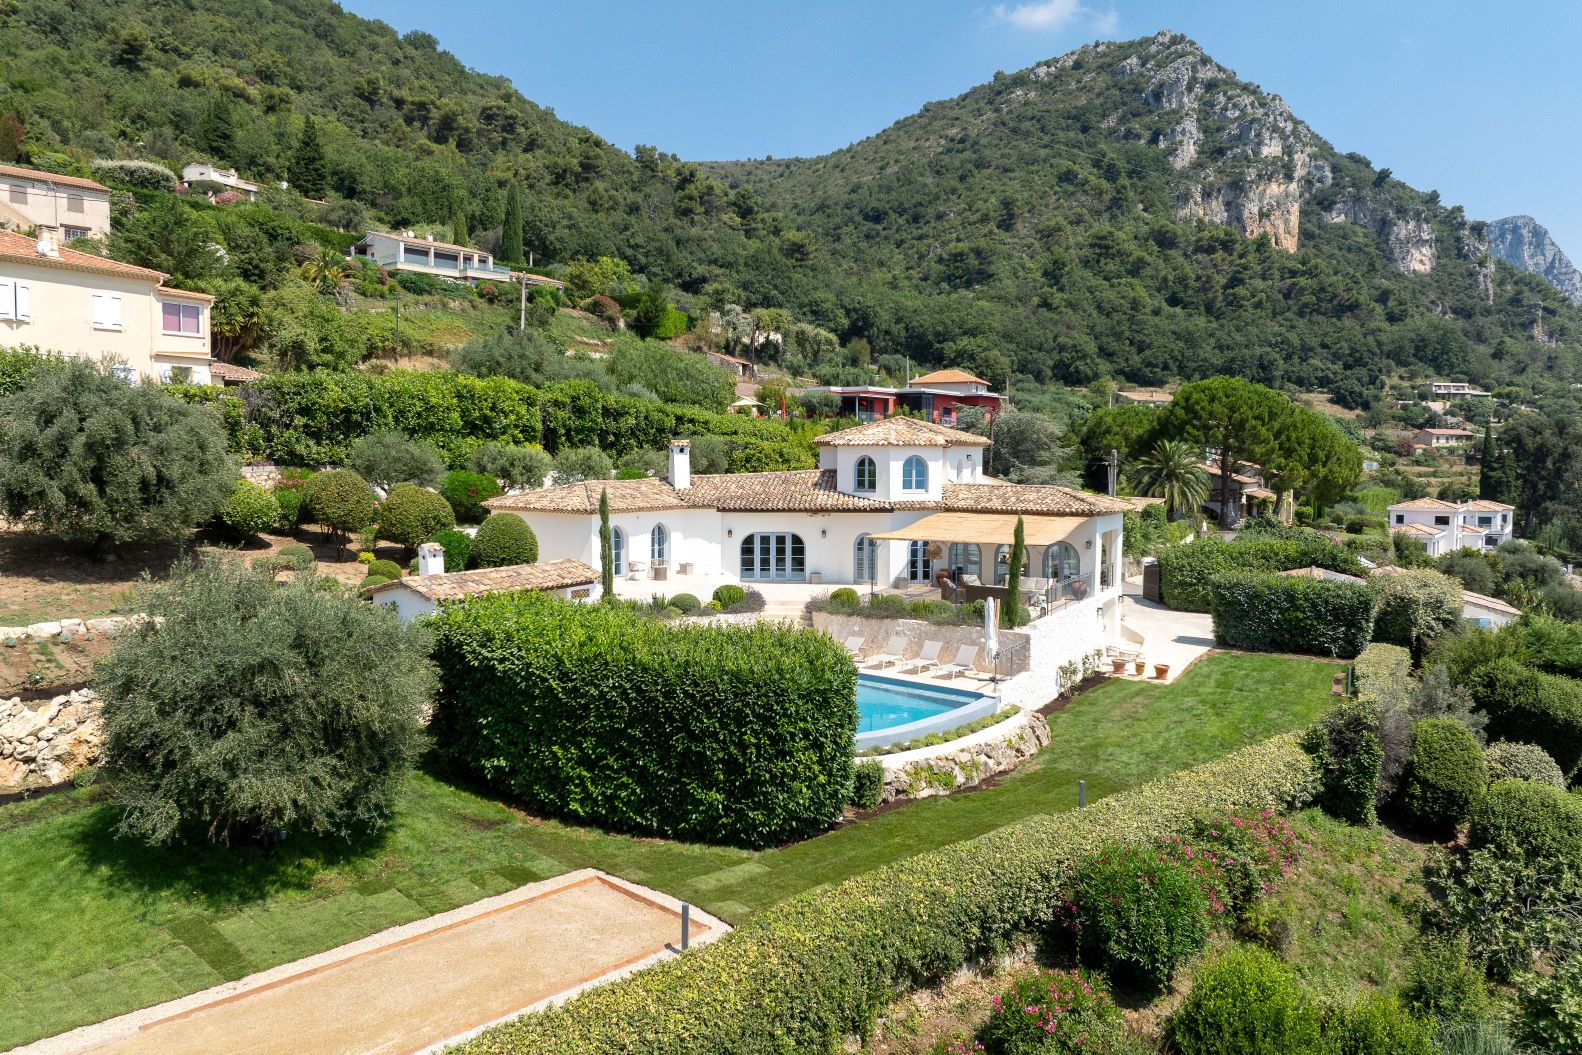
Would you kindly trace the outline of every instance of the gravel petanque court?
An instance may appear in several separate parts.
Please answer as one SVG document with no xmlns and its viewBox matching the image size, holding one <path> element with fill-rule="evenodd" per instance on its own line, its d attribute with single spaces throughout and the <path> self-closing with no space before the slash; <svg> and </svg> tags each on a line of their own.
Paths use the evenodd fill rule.
<svg viewBox="0 0 1582 1055">
<path fill-rule="evenodd" d="M 223 1049 L 229 1055 L 410 1055 L 436 1049 L 495 1022 L 674 953 L 680 942 L 680 905 L 674 899 L 591 870 L 582 870 L 408 925 L 211 990 L 19 1048 L 13 1055 L 204 1055 Z M 719 920 L 693 909 L 690 932 L 693 941 L 709 941 L 727 929 Z"/>
</svg>

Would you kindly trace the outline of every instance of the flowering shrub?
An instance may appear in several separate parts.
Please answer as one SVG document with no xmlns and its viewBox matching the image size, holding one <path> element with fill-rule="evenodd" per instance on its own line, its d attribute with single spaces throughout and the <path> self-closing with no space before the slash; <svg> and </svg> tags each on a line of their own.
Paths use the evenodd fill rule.
<svg viewBox="0 0 1582 1055">
<path fill-rule="evenodd" d="M 1258 899 L 1271 893 L 1276 882 L 1288 875 L 1299 862 L 1304 847 L 1289 822 L 1269 809 L 1247 816 L 1231 816 L 1199 821 L 1187 835 L 1166 835 L 1161 843 L 1163 851 L 1181 861 L 1197 878 L 1213 914 L 1243 914 Z"/>
<path fill-rule="evenodd" d="M 1074 901 L 1079 942 L 1084 954 L 1099 958 L 1112 973 L 1122 974 L 1144 983 L 1161 986 L 1168 982 L 1177 965 L 1202 950 L 1208 937 L 1210 902 L 1195 872 L 1169 855 L 1150 849 L 1118 848 L 1102 852 L 1079 877 Z"/>
<path fill-rule="evenodd" d="M 986 1055 L 986 1050 L 982 1044 L 970 1037 L 958 1033 L 950 1037 L 939 1039 L 930 1051 L 930 1055 Z"/>
<path fill-rule="evenodd" d="M 983 1045 L 966 1051 L 983 1051 L 991 1055 L 1057 1055 L 1061 1053 L 1090 1051 L 1095 1032 L 1109 1032 L 1103 1028 L 1122 1019 L 1101 980 L 1083 971 L 1039 969 L 1015 978 L 1009 990 L 993 998 L 991 1015 L 977 1034 Z"/>
</svg>

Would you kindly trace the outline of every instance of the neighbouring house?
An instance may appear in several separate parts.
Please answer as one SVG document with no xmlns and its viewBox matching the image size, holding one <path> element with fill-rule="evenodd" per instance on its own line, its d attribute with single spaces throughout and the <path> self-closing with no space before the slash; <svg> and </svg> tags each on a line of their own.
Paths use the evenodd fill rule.
<svg viewBox="0 0 1582 1055">
<path fill-rule="evenodd" d="M 488 594 L 524 590 L 549 593 L 571 600 L 589 600 L 597 591 L 598 573 L 586 564 L 573 559 L 454 572 L 443 572 L 443 549 L 436 544 L 430 543 L 420 547 L 420 573 L 371 588 L 367 594 L 374 603 L 393 606 L 402 624 L 436 612 L 442 604 Z"/>
<path fill-rule="evenodd" d="M 1413 435 L 1412 442 L 1414 450 L 1420 449 L 1439 450 L 1467 444 L 1477 435 L 1469 430 L 1458 428 L 1422 428 Z"/>
<path fill-rule="evenodd" d="M 228 188 L 232 192 L 250 201 L 256 199 L 259 189 L 259 184 L 241 178 L 235 170 L 221 168 L 205 163 L 193 163 L 185 166 L 182 171 L 182 180 L 189 185 L 196 182 L 212 182 Z"/>
<path fill-rule="evenodd" d="M 1463 590 L 1463 617 L 1485 629 L 1497 629 L 1519 618 L 1521 614 L 1519 609 L 1497 598 Z"/>
<path fill-rule="evenodd" d="M 901 409 L 921 415 L 924 420 L 948 427 L 958 424 L 960 408 L 969 406 L 981 408 L 991 420 L 999 414 L 1008 398 L 991 390 L 988 382 L 962 370 L 946 369 L 922 375 L 913 379 L 904 387 L 896 388 L 874 385 L 816 387 L 807 391 L 829 392 L 840 398 L 839 416 L 854 417 L 863 422 L 883 420 Z"/>
<path fill-rule="evenodd" d="M 1266 486 L 1260 467 L 1253 463 L 1241 462 L 1236 465 L 1231 475 L 1228 513 L 1222 509 L 1224 495 L 1221 480 L 1222 476 L 1220 463 L 1211 451 L 1211 459 L 1199 465 L 1208 477 L 1207 495 L 1203 503 L 1204 510 L 1212 515 L 1221 528 L 1233 527 L 1249 516 L 1273 514 L 1278 497 L 1277 493 Z"/>
<path fill-rule="evenodd" d="M 1309 566 L 1280 572 L 1276 574 L 1292 577 L 1310 578 L 1319 581 L 1337 582 L 1357 584 L 1366 584 L 1365 578 L 1316 566 Z"/>
<path fill-rule="evenodd" d="M 215 361 L 210 364 L 209 370 L 211 383 L 216 383 L 226 386 L 241 386 L 261 380 L 265 375 L 257 371 L 234 364 Z"/>
<path fill-rule="evenodd" d="M 0 226 L 19 230 L 32 229 L 36 236 L 63 243 L 82 237 L 106 238 L 111 232 L 109 189 L 93 180 L 0 164 Z"/>
<path fill-rule="evenodd" d="M 1492 393 L 1463 382 L 1431 381 L 1426 385 L 1434 399 L 1453 401 L 1468 398 L 1479 398 L 1490 397 Z"/>
<path fill-rule="evenodd" d="M 355 260 L 369 260 L 390 271 L 403 271 L 468 282 L 485 280 L 508 281 L 513 278 L 510 269 L 495 263 L 491 254 L 470 247 L 435 241 L 432 236 L 419 237 L 410 232 L 399 234 L 380 232 L 369 232 L 351 248 L 348 255 Z M 553 284 L 555 280 L 543 278 L 541 282 Z"/>
<path fill-rule="evenodd" d="M 732 413 L 753 417 L 763 417 L 763 404 L 758 400 L 748 397 L 740 397 L 733 402 L 728 409 Z M 775 408 L 776 412 L 780 408 Z"/>
<path fill-rule="evenodd" d="M 1157 388 L 1137 388 L 1139 389 L 1121 390 L 1114 392 L 1113 404 L 1137 404 L 1153 406 L 1164 406 L 1172 402 L 1173 398 L 1172 394 L 1165 390 Z"/>
<path fill-rule="evenodd" d="M 747 360 L 716 351 L 711 350 L 706 352 L 707 359 L 716 366 L 728 371 L 741 378 L 752 379 L 756 377 L 756 366 Z"/>
<path fill-rule="evenodd" d="M 114 359 L 117 374 L 127 379 L 144 377 L 209 384 L 211 364 L 209 332 L 213 296 L 164 287 L 165 273 L 63 248 L 48 238 L 33 239 L 0 230 L 0 347 L 33 346 L 44 352 L 94 360 Z"/>
<path fill-rule="evenodd" d="M 1403 534 L 1422 540 L 1430 556 L 1440 556 L 1458 549 L 1493 549 L 1514 537 L 1514 506 L 1481 499 L 1458 503 L 1431 498 L 1421 498 L 1388 506 L 1389 527 L 1392 534 Z"/>
</svg>

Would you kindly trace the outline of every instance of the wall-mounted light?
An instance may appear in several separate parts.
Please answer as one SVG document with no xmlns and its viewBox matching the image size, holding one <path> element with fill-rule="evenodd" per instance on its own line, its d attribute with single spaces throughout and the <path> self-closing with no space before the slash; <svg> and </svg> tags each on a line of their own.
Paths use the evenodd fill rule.
<svg viewBox="0 0 1582 1055">
<path fill-rule="evenodd" d="M 827 538 L 827 529 L 821 529 L 821 538 Z"/>
<path fill-rule="evenodd" d="M 1085 544 L 1085 548 L 1089 550 L 1093 548 L 1093 539 L 1088 539 Z"/>
<path fill-rule="evenodd" d="M 727 538 L 733 538 L 734 533 L 733 529 L 727 529 Z"/>
</svg>

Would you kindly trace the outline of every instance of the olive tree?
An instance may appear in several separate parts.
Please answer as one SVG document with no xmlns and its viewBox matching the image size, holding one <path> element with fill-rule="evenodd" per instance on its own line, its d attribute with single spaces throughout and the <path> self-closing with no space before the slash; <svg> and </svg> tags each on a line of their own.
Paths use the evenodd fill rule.
<svg viewBox="0 0 1582 1055">
<path fill-rule="evenodd" d="M 155 618 L 140 622 L 97 668 L 94 685 L 103 700 L 105 740 L 102 775 L 122 813 L 118 831 L 157 846 L 189 838 L 225 843 L 298 832 L 347 838 L 386 824 L 407 772 L 426 743 L 420 720 L 436 685 L 426 632 L 401 625 L 390 607 L 370 604 L 308 573 L 277 587 L 270 577 L 232 558 L 212 557 L 179 567 L 169 583 L 151 590 L 146 608 Z"/>
<path fill-rule="evenodd" d="M 122 542 L 170 540 L 213 518 L 234 491 L 237 470 L 227 457 L 224 430 L 209 410 L 181 402 L 152 384 L 127 384 L 95 365 L 77 359 L 50 363 L 33 371 L 22 386 L 0 401 L 0 513 L 10 520 L 73 541 L 105 549 Z"/>
<path fill-rule="evenodd" d="M 443 455 L 433 445 L 410 437 L 396 430 L 379 430 L 363 436 L 352 445 L 347 458 L 347 465 L 366 480 L 387 492 L 398 483 L 409 482 L 435 488 L 442 482 L 446 467 Z"/>
</svg>

